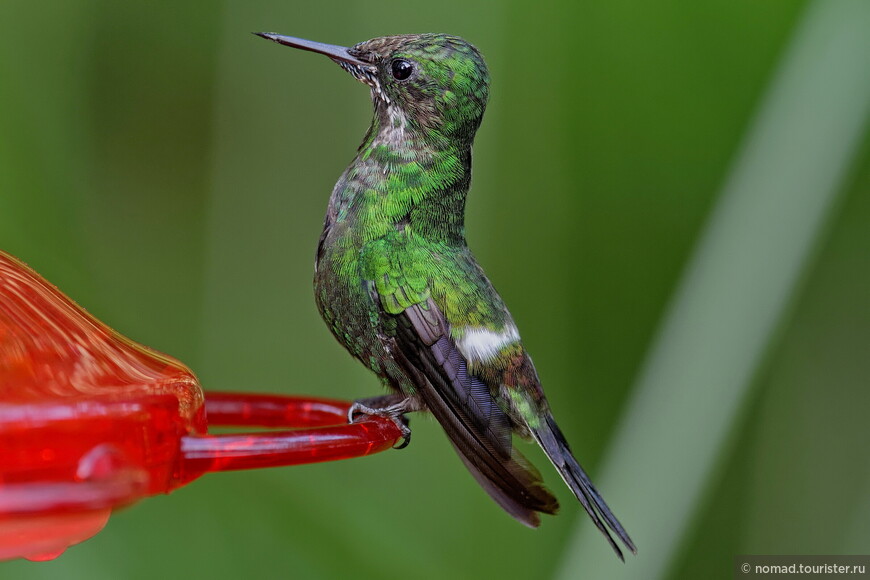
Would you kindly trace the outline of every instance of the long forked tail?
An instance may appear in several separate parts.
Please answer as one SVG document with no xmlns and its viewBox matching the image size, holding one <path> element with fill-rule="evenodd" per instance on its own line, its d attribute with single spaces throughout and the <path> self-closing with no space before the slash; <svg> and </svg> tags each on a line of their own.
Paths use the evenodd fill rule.
<svg viewBox="0 0 870 580">
<path fill-rule="evenodd" d="M 606 538 L 620 559 L 624 561 L 622 551 L 611 535 L 611 530 L 632 553 L 636 553 L 636 547 L 629 536 L 592 483 L 583 469 L 574 457 L 564 436 L 551 415 L 548 415 L 538 428 L 532 430 L 533 435 L 557 469 L 565 482 L 573 492 L 597 527 Z"/>
</svg>

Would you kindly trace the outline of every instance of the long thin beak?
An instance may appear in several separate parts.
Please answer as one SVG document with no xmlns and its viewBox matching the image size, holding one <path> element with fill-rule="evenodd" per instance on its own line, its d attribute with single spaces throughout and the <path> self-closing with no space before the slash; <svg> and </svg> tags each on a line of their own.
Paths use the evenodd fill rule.
<svg viewBox="0 0 870 580">
<path fill-rule="evenodd" d="M 326 55 L 335 61 L 339 61 L 366 68 L 371 67 L 371 63 L 363 61 L 349 53 L 349 49 L 346 47 L 316 42 L 298 38 L 269 33 L 255 32 L 256 35 L 283 45 Z"/>
</svg>

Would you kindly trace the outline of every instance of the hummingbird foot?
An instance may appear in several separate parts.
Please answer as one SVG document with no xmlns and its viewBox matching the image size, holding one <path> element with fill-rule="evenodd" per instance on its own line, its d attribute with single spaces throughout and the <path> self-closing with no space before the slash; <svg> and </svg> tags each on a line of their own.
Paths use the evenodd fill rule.
<svg viewBox="0 0 870 580">
<path fill-rule="evenodd" d="M 348 411 L 348 421 L 352 424 L 358 415 L 378 416 L 387 418 L 394 422 L 402 434 L 403 442 L 394 449 L 403 449 L 409 445 L 411 438 L 411 431 L 408 425 L 409 420 L 403 414 L 421 409 L 419 402 L 413 397 L 398 393 L 354 401 Z"/>
</svg>

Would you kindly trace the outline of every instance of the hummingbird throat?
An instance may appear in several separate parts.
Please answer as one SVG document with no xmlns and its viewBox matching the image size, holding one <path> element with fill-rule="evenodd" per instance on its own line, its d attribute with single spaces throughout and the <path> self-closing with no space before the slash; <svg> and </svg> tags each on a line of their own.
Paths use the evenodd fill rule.
<svg viewBox="0 0 870 580">
<path fill-rule="evenodd" d="M 380 127 L 372 142 L 373 146 L 382 145 L 393 148 L 397 148 L 405 146 L 409 141 L 407 128 L 408 124 L 408 120 L 403 110 L 397 105 L 385 100 L 383 105 L 386 109 L 384 117 L 380 122 Z M 377 98 L 375 94 L 376 89 L 372 87 L 372 93 L 373 99 Z"/>
<path fill-rule="evenodd" d="M 356 156 L 337 183 L 330 200 L 330 211 L 327 217 L 327 226 L 345 224 L 348 240 L 357 250 L 365 244 L 399 232 L 433 242 L 464 247 L 464 205 L 470 182 L 471 166 L 470 144 L 428 138 L 426 131 L 415 124 L 394 99 L 391 103 L 375 98 L 372 122 Z"/>
<path fill-rule="evenodd" d="M 383 90 L 377 77 L 377 73 L 375 67 L 366 67 L 338 60 L 334 60 L 339 66 L 359 81 L 367 85 L 371 88 L 373 100 L 379 99 L 389 105 L 391 101 Z"/>
</svg>

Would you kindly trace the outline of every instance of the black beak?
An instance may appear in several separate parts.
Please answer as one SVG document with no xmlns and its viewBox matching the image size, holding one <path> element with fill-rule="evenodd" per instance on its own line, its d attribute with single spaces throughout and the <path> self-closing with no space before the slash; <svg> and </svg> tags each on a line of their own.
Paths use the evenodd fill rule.
<svg viewBox="0 0 870 580">
<path fill-rule="evenodd" d="M 372 64 L 364 61 L 350 54 L 349 48 L 335 45 L 326 44 L 298 38 L 280 35 L 273 33 L 263 33 L 257 32 L 256 35 L 283 45 L 326 55 L 333 60 L 339 63 L 347 63 L 365 69 L 371 68 Z"/>
</svg>

